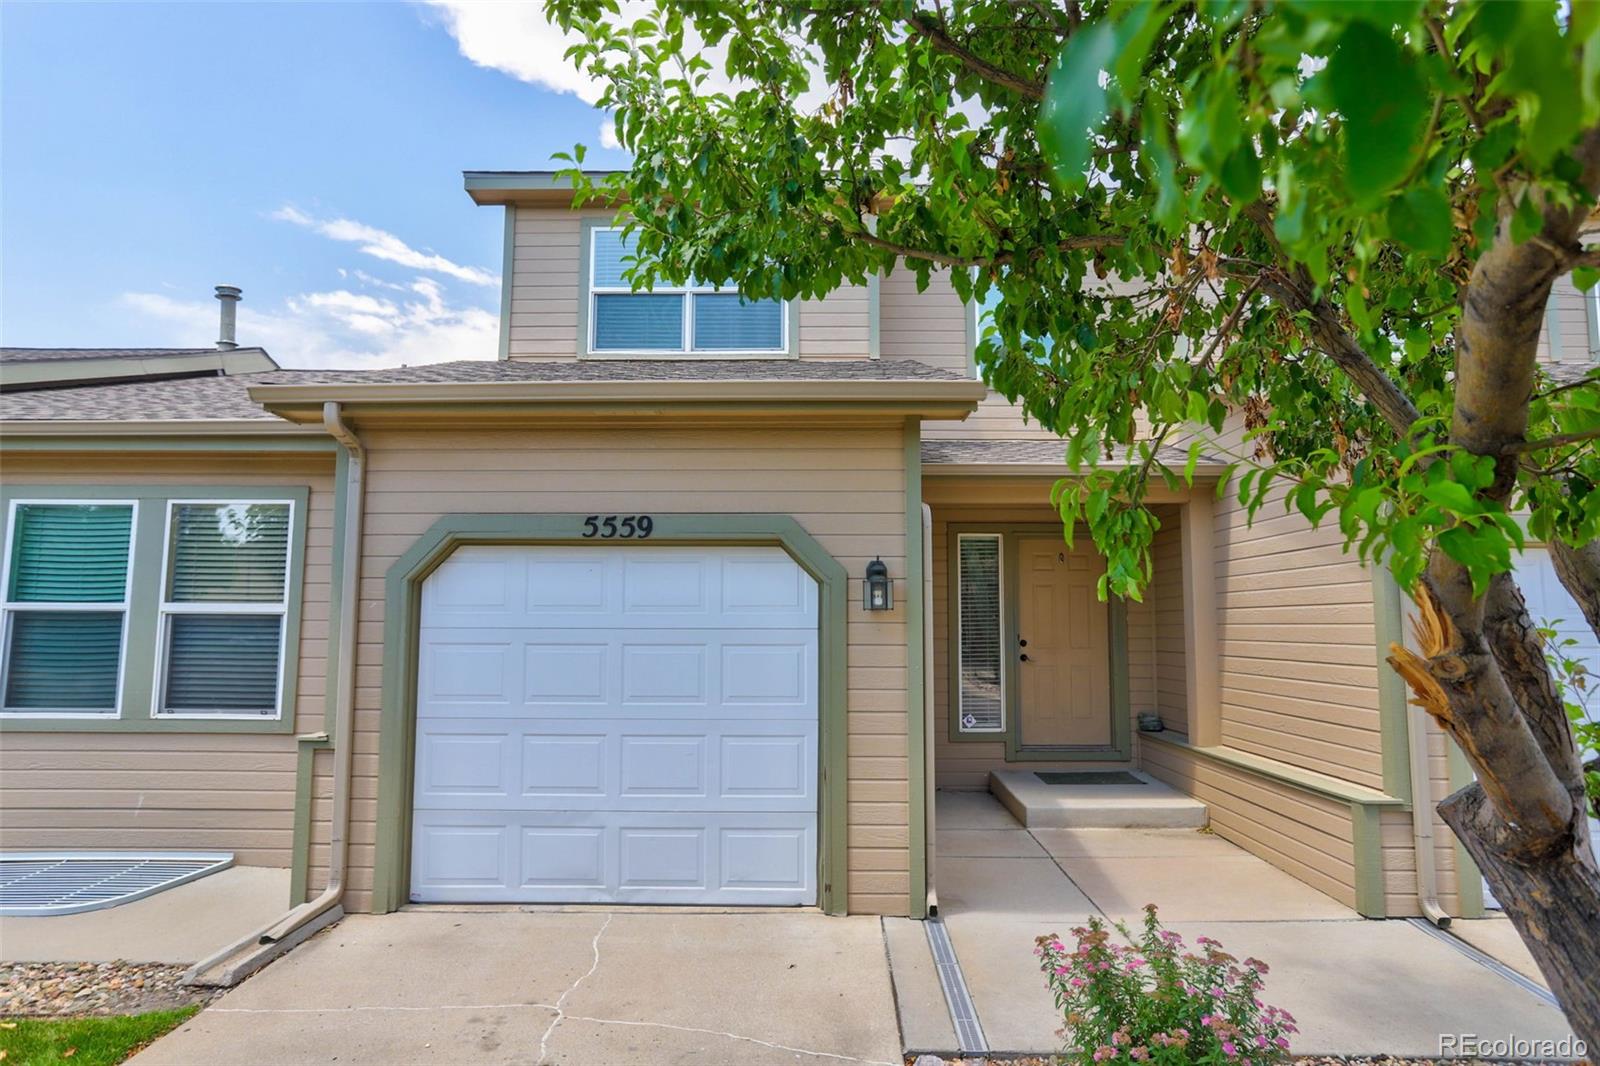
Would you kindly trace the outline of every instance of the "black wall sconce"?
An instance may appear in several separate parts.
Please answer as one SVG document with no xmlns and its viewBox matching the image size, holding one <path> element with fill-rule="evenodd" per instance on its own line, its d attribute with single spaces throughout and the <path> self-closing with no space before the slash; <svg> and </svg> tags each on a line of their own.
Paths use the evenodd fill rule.
<svg viewBox="0 0 1600 1066">
<path fill-rule="evenodd" d="M 889 576 L 887 568 L 880 558 L 876 558 L 867 565 L 864 583 L 864 595 L 863 608 L 868 611 L 887 611 L 893 608 L 892 580 Z"/>
</svg>

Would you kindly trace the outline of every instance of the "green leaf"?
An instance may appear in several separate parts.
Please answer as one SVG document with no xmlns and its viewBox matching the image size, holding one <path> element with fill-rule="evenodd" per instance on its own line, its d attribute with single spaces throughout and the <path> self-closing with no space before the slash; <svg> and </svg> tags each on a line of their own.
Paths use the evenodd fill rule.
<svg viewBox="0 0 1600 1066">
<path fill-rule="evenodd" d="M 1419 186 L 1407 190 L 1389 202 L 1388 223 L 1393 237 L 1417 251 L 1437 258 L 1444 258 L 1449 252 L 1454 232 L 1450 204 L 1442 192 L 1431 187 Z"/>
<path fill-rule="evenodd" d="M 1421 492 L 1424 497 L 1457 515 L 1474 515 L 1482 512 L 1482 508 L 1469 489 L 1455 481 L 1442 481 L 1425 486 Z"/>
<path fill-rule="evenodd" d="M 1236 76 L 1228 69 L 1215 73 L 1202 84 L 1185 105 L 1178 127 L 1178 145 L 1186 161 L 1198 166 L 1214 177 L 1219 177 L 1224 164 L 1233 153 L 1241 138 L 1240 106 Z"/>
<path fill-rule="evenodd" d="M 1410 56 L 1404 53 L 1390 34 L 1363 20 L 1346 26 L 1323 74 L 1331 97 L 1343 119 L 1342 136 L 1345 148 L 1347 185 L 1358 200 L 1369 200 L 1395 186 L 1411 169 L 1430 106 L 1422 78 Z"/>
<path fill-rule="evenodd" d="M 1082 190 L 1087 184 L 1086 171 L 1094 144 L 1093 136 L 1107 115 L 1107 93 L 1101 82 L 1101 74 L 1112 65 L 1117 46 L 1115 24 L 1101 19 L 1074 34 L 1060 53 L 1048 76 L 1039 117 L 1038 132 L 1040 143 L 1060 185 L 1067 190 Z"/>
<path fill-rule="evenodd" d="M 1573 282 L 1579 291 L 1587 293 L 1591 289 L 1600 281 L 1600 268 L 1588 267 L 1580 267 L 1573 270 L 1572 275 Z"/>
</svg>

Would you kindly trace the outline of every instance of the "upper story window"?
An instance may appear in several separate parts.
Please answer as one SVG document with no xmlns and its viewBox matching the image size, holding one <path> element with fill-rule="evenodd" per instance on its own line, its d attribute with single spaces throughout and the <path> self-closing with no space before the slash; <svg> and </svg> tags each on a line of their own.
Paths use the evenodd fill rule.
<svg viewBox="0 0 1600 1066">
<path fill-rule="evenodd" d="M 750 300 L 735 292 L 693 282 L 683 287 L 658 287 L 650 291 L 634 292 L 624 276 L 633 253 L 632 242 L 620 229 L 595 227 L 591 232 L 588 351 L 597 354 L 624 355 L 693 354 L 725 356 L 786 354 L 789 349 L 789 312 L 785 302 L 768 299 Z"/>
<path fill-rule="evenodd" d="M 130 591 L 130 563 L 136 502 L 15 501 L 9 515 L 4 604 L 0 611 L 4 655 L 0 662 L 0 708 L 10 716 L 116 716 L 120 710 L 120 688 Z"/>
</svg>

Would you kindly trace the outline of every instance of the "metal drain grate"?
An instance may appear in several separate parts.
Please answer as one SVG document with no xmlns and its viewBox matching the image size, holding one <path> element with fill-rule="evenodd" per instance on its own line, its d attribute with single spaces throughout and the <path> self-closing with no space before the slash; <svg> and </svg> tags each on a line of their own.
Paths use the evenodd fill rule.
<svg viewBox="0 0 1600 1066">
<path fill-rule="evenodd" d="M 44 916 L 70 914 L 110 907 L 138 899 L 232 866 L 234 854 L 225 852 L 124 852 L 44 853 L 0 853 L 0 916 Z"/>
<path fill-rule="evenodd" d="M 1121 771 L 1036 771 L 1035 776 L 1043 783 L 1049 785 L 1142 785 L 1147 783 L 1133 774 Z"/>
<path fill-rule="evenodd" d="M 924 923 L 928 940 L 936 966 L 936 971 L 945 996 L 961 1054 L 987 1052 L 989 1047 L 952 943 L 943 921 L 937 918 L 929 918 Z"/>
</svg>

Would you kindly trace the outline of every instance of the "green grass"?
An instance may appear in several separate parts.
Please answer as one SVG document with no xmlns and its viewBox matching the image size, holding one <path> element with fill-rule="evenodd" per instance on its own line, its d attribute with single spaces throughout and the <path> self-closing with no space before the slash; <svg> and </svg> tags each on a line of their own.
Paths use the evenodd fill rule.
<svg viewBox="0 0 1600 1066">
<path fill-rule="evenodd" d="M 67 1066 L 114 1066 L 128 1058 L 132 1053 L 186 1021 L 199 1011 L 199 1004 L 182 1008 L 127 1016 L 48 1019 L 9 1019 L 0 1023 L 0 1050 L 5 1053 L 0 1066 L 47 1066 L 52 1063 Z"/>
</svg>

